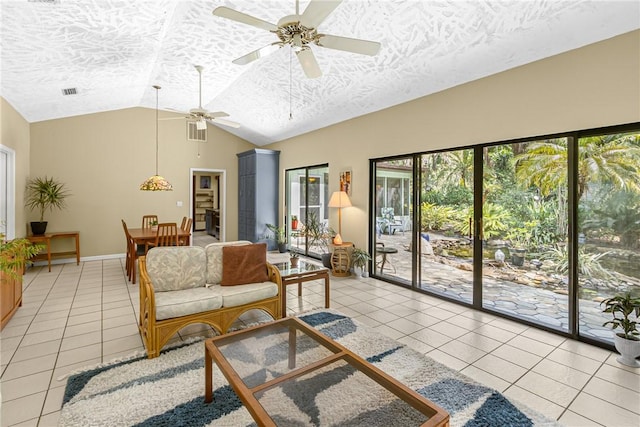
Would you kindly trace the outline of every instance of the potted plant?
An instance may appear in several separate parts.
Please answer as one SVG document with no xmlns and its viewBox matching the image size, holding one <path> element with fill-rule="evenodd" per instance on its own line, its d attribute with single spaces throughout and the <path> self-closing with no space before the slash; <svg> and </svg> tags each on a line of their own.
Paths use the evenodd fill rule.
<svg viewBox="0 0 640 427">
<path fill-rule="evenodd" d="M 292 230 L 297 230 L 299 224 L 298 219 L 296 215 L 292 215 L 291 218 L 291 226 Z"/>
<path fill-rule="evenodd" d="M 299 253 L 295 250 L 290 252 L 290 263 L 292 268 L 296 268 L 298 267 L 299 257 Z"/>
<path fill-rule="evenodd" d="M 46 232 L 47 223 L 44 219 L 44 212 L 48 209 L 52 211 L 54 208 L 61 209 L 66 208 L 66 198 L 70 195 L 65 186 L 66 185 L 57 181 L 52 177 L 50 178 L 44 177 L 37 177 L 28 181 L 26 189 L 26 195 L 25 206 L 32 210 L 38 209 L 40 214 L 40 221 L 31 222 L 32 231 L 34 235 L 42 235 Z"/>
<path fill-rule="evenodd" d="M 530 241 L 531 234 L 528 229 L 524 228 L 515 228 L 509 235 L 509 239 L 512 245 L 509 249 L 511 256 L 511 261 L 513 265 L 518 266 L 523 266 L 525 259 L 526 251 Z"/>
<path fill-rule="evenodd" d="M 0 273 L 3 273 L 14 278 L 18 277 L 18 271 L 22 266 L 24 262 L 28 263 L 28 260 L 39 253 L 43 249 L 43 245 L 33 245 L 28 239 L 22 238 L 14 239 L 9 241 L 5 241 L 5 234 L 0 231 Z"/>
<path fill-rule="evenodd" d="M 623 295 L 617 295 L 601 302 L 601 305 L 605 305 L 604 313 L 610 313 L 613 319 L 602 324 L 604 326 L 611 325 L 613 330 L 619 327 L 623 330 L 614 334 L 614 344 L 616 349 L 622 355 L 616 359 L 619 363 L 636 368 L 640 367 L 640 363 L 635 359 L 640 356 L 640 333 L 637 328 L 638 320 L 640 316 L 640 298 L 633 297 L 630 291 Z M 631 319 L 632 315 L 636 319 Z"/>
<path fill-rule="evenodd" d="M 366 269 L 367 262 L 371 260 L 371 257 L 368 252 L 362 249 L 358 248 L 354 248 L 351 254 L 351 260 L 354 267 L 354 272 L 357 277 L 362 277 L 364 272 Z"/>
<path fill-rule="evenodd" d="M 329 248 L 335 234 L 335 231 L 322 222 L 318 220 L 317 215 L 313 213 L 309 213 L 306 224 L 303 227 L 302 234 L 306 236 L 309 248 L 321 252 L 321 258 L 324 267 L 331 269 L 331 255 Z"/>
<path fill-rule="evenodd" d="M 279 253 L 283 253 L 287 251 L 287 247 L 286 230 L 284 226 L 279 227 L 271 224 L 266 224 L 267 228 L 274 234 L 269 238 L 274 239 L 278 247 Z"/>
</svg>

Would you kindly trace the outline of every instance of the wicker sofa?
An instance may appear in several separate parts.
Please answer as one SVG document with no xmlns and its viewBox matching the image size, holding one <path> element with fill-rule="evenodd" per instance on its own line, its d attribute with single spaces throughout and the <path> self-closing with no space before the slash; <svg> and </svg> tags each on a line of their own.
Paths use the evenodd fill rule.
<svg viewBox="0 0 640 427">
<path fill-rule="evenodd" d="M 139 257 L 140 283 L 140 308 L 139 329 L 149 358 L 158 357 L 161 349 L 177 331 L 191 323 L 205 323 L 216 329 L 220 334 L 224 334 L 235 320 L 246 311 L 253 309 L 262 309 L 275 319 L 282 318 L 280 297 L 283 291 L 281 277 L 278 269 L 266 261 L 266 245 L 253 245 L 247 241 L 212 243 L 206 247 L 186 246 L 159 247 L 150 249 L 145 257 Z M 227 279 L 236 273 L 240 274 L 256 266 L 259 275 L 264 270 L 264 280 L 256 282 L 238 284 L 226 286 L 224 275 Z M 264 261 L 253 263 L 251 258 L 242 258 L 243 253 L 258 250 L 258 259 L 264 254 Z M 233 255 L 240 253 L 241 261 Z M 253 264 L 247 268 L 247 261 Z M 255 246 L 264 246 L 263 250 Z"/>
</svg>

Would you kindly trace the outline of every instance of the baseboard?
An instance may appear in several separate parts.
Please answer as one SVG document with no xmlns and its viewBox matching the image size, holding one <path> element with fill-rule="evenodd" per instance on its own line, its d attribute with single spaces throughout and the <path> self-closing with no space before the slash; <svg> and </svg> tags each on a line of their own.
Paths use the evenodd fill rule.
<svg viewBox="0 0 640 427">
<path fill-rule="evenodd" d="M 80 260 L 82 262 L 95 261 L 104 260 L 125 258 L 125 253 L 119 254 L 113 254 L 93 256 L 85 257 L 81 257 Z M 76 263 L 76 257 L 69 257 L 71 258 L 66 258 L 52 259 L 51 263 L 52 265 L 72 263 Z M 33 266 L 47 266 L 48 264 L 46 260 L 40 261 L 33 262 Z"/>
</svg>

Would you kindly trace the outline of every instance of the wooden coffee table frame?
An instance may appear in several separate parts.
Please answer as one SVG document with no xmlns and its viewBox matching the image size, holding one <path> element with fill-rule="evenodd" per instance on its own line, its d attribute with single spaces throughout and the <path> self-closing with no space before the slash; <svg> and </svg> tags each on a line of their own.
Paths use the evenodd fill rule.
<svg viewBox="0 0 640 427">
<path fill-rule="evenodd" d="M 342 360 L 366 375 L 415 409 L 430 418 L 420 427 L 449 427 L 449 415 L 445 410 L 374 366 L 349 350 L 293 316 L 273 322 L 205 340 L 205 403 L 213 402 L 213 374 L 212 363 L 215 362 L 253 418 L 259 426 L 276 427 L 274 422 L 255 396 L 255 394 L 316 370 L 337 361 Z M 271 326 L 275 323 L 281 323 L 289 328 L 289 368 L 293 370 L 281 376 L 251 388 L 247 387 L 240 376 L 218 348 L 230 342 L 241 340 L 243 334 L 249 335 L 250 331 Z M 296 333 L 298 329 L 334 353 L 308 365 L 295 369 L 296 349 Z"/>
</svg>

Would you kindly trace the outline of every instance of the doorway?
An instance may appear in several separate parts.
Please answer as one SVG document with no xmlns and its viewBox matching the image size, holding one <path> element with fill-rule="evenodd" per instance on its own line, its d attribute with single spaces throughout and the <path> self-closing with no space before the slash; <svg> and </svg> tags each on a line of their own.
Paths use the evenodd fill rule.
<svg viewBox="0 0 640 427">
<path fill-rule="evenodd" d="M 226 241 L 226 170 L 216 169 L 212 169 L 190 168 L 190 211 L 193 222 L 193 232 L 201 232 L 220 241 Z"/>
<path fill-rule="evenodd" d="M 0 145 L 0 234 L 4 234 L 5 239 L 10 240 L 15 237 L 15 151 L 7 146 Z"/>
</svg>

